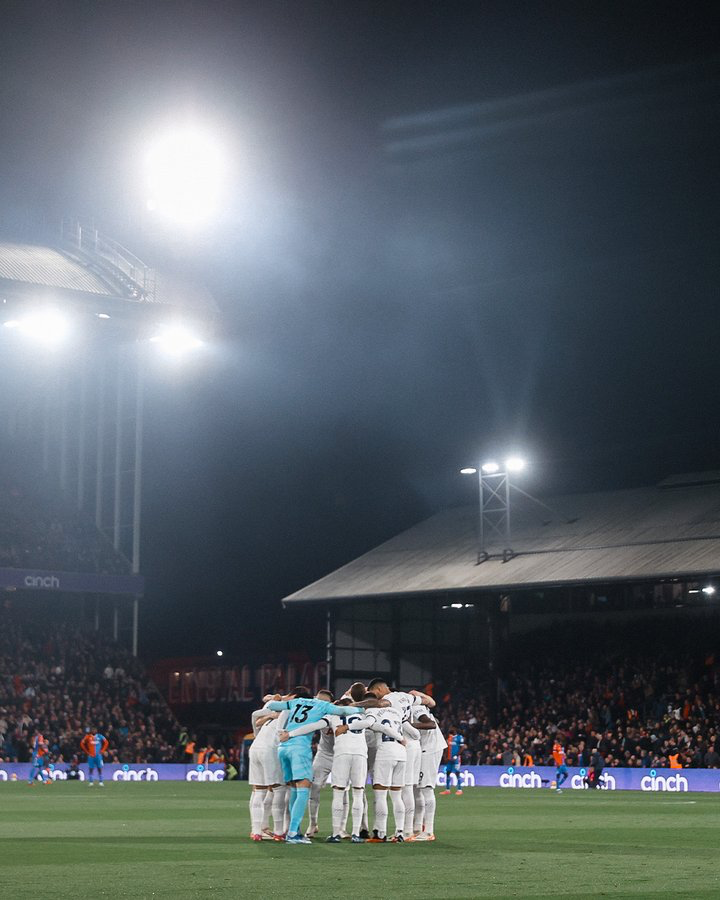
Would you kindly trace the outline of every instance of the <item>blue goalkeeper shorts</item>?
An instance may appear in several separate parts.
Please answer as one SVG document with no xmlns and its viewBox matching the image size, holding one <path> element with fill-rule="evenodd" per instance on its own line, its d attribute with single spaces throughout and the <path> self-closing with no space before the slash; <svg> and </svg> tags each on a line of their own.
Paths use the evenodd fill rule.
<svg viewBox="0 0 720 900">
<path fill-rule="evenodd" d="M 101 755 L 94 756 L 88 757 L 88 768 L 91 769 L 95 768 L 102 769 L 103 765 L 103 760 Z"/>
<path fill-rule="evenodd" d="M 312 782 L 313 778 L 312 765 L 312 754 L 310 748 L 294 746 L 290 743 L 281 743 L 278 748 L 278 754 L 284 781 L 288 782 L 306 779 Z"/>
</svg>

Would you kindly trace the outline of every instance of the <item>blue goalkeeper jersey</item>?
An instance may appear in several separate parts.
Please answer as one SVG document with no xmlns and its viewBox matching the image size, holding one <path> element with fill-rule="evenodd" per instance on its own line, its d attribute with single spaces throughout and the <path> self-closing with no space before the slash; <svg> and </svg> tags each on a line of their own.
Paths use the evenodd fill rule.
<svg viewBox="0 0 720 900">
<path fill-rule="evenodd" d="M 267 708 L 276 711 L 288 710 L 290 714 L 284 728 L 291 733 L 292 745 L 311 750 L 313 734 L 309 733 L 292 737 L 292 732 L 304 724 L 317 722 L 329 715 L 336 715 L 341 716 L 364 711 L 360 707 L 338 706 L 332 703 L 312 698 L 298 698 L 285 701 L 272 701 L 267 704 Z"/>
</svg>

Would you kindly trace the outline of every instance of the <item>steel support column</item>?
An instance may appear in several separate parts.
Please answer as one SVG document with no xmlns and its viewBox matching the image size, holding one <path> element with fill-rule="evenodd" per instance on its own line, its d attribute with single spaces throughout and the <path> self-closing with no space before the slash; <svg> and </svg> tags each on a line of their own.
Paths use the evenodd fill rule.
<svg viewBox="0 0 720 900">
<path fill-rule="evenodd" d="M 98 360 L 97 375 L 97 384 L 98 388 L 97 399 L 96 460 L 95 495 L 95 524 L 98 530 L 102 531 L 103 521 L 104 475 L 105 412 L 105 378 L 106 366 L 104 356 Z"/>
<path fill-rule="evenodd" d="M 334 655 L 335 647 L 335 643 L 334 624 L 331 609 L 329 606 L 326 613 L 326 687 L 329 691 L 333 682 Z"/>
<path fill-rule="evenodd" d="M 122 364 L 122 354 L 118 353 L 117 364 L 115 424 L 114 488 L 113 503 L 113 545 L 116 551 L 121 551 L 121 519 L 122 497 L 122 458 L 123 412 L 124 374 Z"/>
<path fill-rule="evenodd" d="M 144 370 L 142 352 L 142 348 L 138 347 L 136 358 L 135 438 L 134 480 L 133 487 L 132 557 L 132 573 L 138 575 L 140 570 L 140 549 L 142 498 L 142 460 L 143 438 L 144 394 Z M 135 596 L 133 603 L 133 617 L 132 652 L 135 657 L 138 653 L 138 637 L 139 597 Z"/>
</svg>

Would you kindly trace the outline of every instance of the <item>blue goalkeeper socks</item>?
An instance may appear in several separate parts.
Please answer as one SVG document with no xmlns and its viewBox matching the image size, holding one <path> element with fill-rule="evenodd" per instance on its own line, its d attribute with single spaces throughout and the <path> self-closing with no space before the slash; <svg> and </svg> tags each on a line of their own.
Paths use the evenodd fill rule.
<svg viewBox="0 0 720 900">
<path fill-rule="evenodd" d="M 302 821 L 305 814 L 309 798 L 309 788 L 296 788 L 294 792 L 295 796 L 291 801 L 289 834 L 293 835 L 299 833 Z"/>
</svg>

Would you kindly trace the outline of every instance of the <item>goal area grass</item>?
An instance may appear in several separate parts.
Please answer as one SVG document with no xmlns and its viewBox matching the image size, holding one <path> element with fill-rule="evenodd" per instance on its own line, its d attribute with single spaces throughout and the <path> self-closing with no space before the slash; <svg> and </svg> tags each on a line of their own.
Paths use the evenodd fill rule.
<svg viewBox="0 0 720 900">
<path fill-rule="evenodd" d="M 397 900 L 401 898 L 589 898 L 719 898 L 720 797 L 709 794 L 564 791 L 487 788 L 467 789 L 462 796 L 438 796 L 435 843 L 394 844 L 325 844 L 329 832 L 330 788 L 323 791 L 320 813 L 321 836 L 311 846 L 249 841 L 248 787 L 245 783 L 107 782 L 105 788 L 61 781 L 49 786 L 0 781 L 0 896 L 7 899 L 44 897 L 163 898 L 170 900 L 250 898 Z"/>
</svg>

